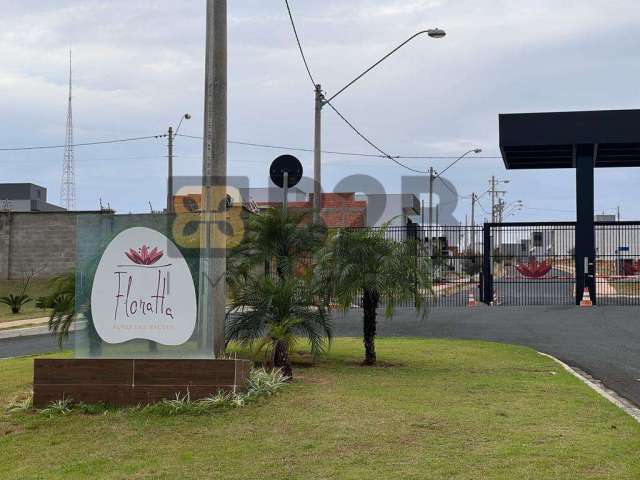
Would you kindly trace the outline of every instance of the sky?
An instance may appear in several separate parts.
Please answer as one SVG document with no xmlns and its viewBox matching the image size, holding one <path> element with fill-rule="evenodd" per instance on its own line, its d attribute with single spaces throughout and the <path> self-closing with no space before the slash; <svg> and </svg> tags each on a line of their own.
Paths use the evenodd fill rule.
<svg viewBox="0 0 640 480">
<path fill-rule="evenodd" d="M 575 174 L 573 170 L 506 171 L 500 158 L 473 158 L 498 156 L 498 113 L 640 108 L 640 10 L 634 0 L 583 1 L 443 0 L 289 0 L 312 73 L 329 97 L 388 51 L 419 30 L 440 26 L 448 32 L 444 39 L 417 38 L 335 100 L 335 106 L 372 141 L 391 155 L 455 157 L 472 148 L 482 148 L 484 153 L 467 157 L 445 173 L 461 196 L 454 215 L 463 223 L 470 210 L 469 194 L 486 192 L 491 175 L 511 182 L 504 185 L 506 202 L 523 201 L 526 208 L 509 217 L 509 221 L 570 220 L 575 219 Z M 0 110 L 4 112 L 0 148 L 63 144 L 65 135 L 69 49 L 73 51 L 74 135 L 77 143 L 162 134 L 186 112 L 193 116 L 181 126 L 181 133 L 200 137 L 203 127 L 205 1 L 100 0 L 4 0 L 0 24 Z M 295 43 L 283 0 L 229 0 L 229 140 L 308 148 L 313 146 L 314 94 Z M 166 138 L 118 144 L 75 148 L 78 209 L 97 209 L 101 201 L 122 213 L 162 209 L 166 195 Z M 0 182 L 33 182 L 48 187 L 50 202 L 59 203 L 63 150 L 0 151 Z M 417 175 L 384 158 L 323 155 L 323 189 L 330 192 L 346 176 L 366 173 L 379 181 L 388 193 L 400 193 L 403 177 Z M 640 175 L 639 169 L 599 169 L 596 173 L 596 212 L 614 213 L 619 205 L 623 219 L 640 219 L 636 193 Z M 268 164 L 286 150 L 257 148 L 233 144 L 229 146 L 228 174 L 248 177 L 251 187 L 268 186 Z M 323 147 L 328 150 L 377 154 L 326 106 L 323 115 Z M 193 176 L 201 173 L 201 141 L 180 136 L 175 143 L 175 175 Z M 403 159 L 414 170 L 445 169 L 450 159 Z M 309 175 L 312 171 L 312 153 L 295 152 Z M 479 208 L 490 209 L 486 194 Z"/>
</svg>

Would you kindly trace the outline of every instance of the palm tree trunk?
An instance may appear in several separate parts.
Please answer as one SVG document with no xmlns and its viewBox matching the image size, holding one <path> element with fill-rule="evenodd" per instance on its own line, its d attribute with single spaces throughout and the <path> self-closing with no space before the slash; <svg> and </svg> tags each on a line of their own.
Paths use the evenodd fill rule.
<svg viewBox="0 0 640 480">
<path fill-rule="evenodd" d="M 369 289 L 365 289 L 363 295 L 363 311 L 364 315 L 363 328 L 363 340 L 365 351 L 365 356 L 364 365 L 375 365 L 377 359 L 375 349 L 376 323 L 377 308 L 379 301 L 379 294 L 377 290 Z"/>
<path fill-rule="evenodd" d="M 280 341 L 276 341 L 274 348 L 274 368 L 280 368 L 283 374 L 291 380 L 292 380 L 293 376 L 292 368 L 287 343 Z"/>
</svg>

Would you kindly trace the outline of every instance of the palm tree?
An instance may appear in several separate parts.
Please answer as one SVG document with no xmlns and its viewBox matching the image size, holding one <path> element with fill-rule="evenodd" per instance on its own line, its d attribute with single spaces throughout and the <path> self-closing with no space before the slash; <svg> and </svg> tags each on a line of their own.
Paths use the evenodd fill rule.
<svg viewBox="0 0 640 480">
<path fill-rule="evenodd" d="M 331 341 L 332 335 L 331 320 L 325 307 L 318 303 L 319 294 L 309 278 L 297 278 L 293 277 L 272 279 L 267 276 L 254 274 L 243 277 L 234 284 L 226 331 L 227 340 L 234 340 L 250 348 L 256 347 L 256 355 L 264 351 L 275 368 L 281 368 L 285 376 L 292 379 L 292 371 L 289 351 L 300 337 L 307 339 L 311 347 L 311 352 L 314 357 L 325 350 Z"/>
<path fill-rule="evenodd" d="M 70 328 L 75 318 L 76 313 L 75 298 L 75 274 L 72 272 L 54 277 L 51 282 L 52 292 L 48 297 L 44 297 L 40 301 L 43 306 L 52 309 L 48 324 L 48 328 L 53 334 L 58 336 L 59 347 L 62 349 L 64 339 L 68 336 Z"/>
<path fill-rule="evenodd" d="M 245 238 L 231 253 L 228 262 L 227 279 L 231 300 L 228 310 L 226 334 L 227 340 L 235 340 L 252 348 L 257 343 L 257 353 L 267 350 L 275 367 L 281 368 L 288 377 L 292 376 L 289 352 L 299 335 L 308 339 L 314 356 L 324 350 L 331 340 L 331 323 L 323 300 L 327 295 L 321 295 L 310 271 L 300 271 L 299 267 L 306 264 L 323 244 L 327 228 L 309 223 L 305 215 L 284 212 L 280 209 L 271 209 L 258 215 L 250 217 Z M 270 270 L 275 269 L 276 275 L 271 279 Z"/>
<path fill-rule="evenodd" d="M 326 227 L 308 222 L 308 215 L 304 214 L 288 213 L 278 208 L 274 208 L 260 214 L 249 217 L 245 237 L 239 245 L 232 250 L 228 263 L 228 268 L 233 277 L 247 272 L 265 264 L 274 265 L 278 276 L 282 278 L 293 275 L 301 259 L 312 256 L 317 249 L 322 246 L 326 236 Z"/>
<path fill-rule="evenodd" d="M 385 317 L 391 317 L 398 302 L 415 301 L 415 307 L 425 316 L 427 311 L 428 301 L 432 294 L 429 259 L 425 256 L 418 255 L 419 243 L 412 239 L 400 242 L 387 238 L 388 223 L 378 229 L 367 228 L 340 230 L 329 240 L 318 256 L 318 265 L 316 272 L 327 292 L 344 311 L 350 308 L 357 297 L 361 296 L 363 312 L 363 340 L 365 351 L 364 365 L 375 365 L 376 359 L 375 343 L 377 310 L 383 298 L 385 305 Z"/>
</svg>

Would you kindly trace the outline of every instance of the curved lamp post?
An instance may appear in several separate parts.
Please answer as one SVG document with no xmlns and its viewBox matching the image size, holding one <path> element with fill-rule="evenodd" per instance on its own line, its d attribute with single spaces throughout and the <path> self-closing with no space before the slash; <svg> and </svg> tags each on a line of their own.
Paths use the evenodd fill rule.
<svg viewBox="0 0 640 480">
<path fill-rule="evenodd" d="M 321 172 L 321 160 L 322 140 L 321 135 L 322 113 L 322 108 L 333 100 L 392 55 L 418 36 L 425 35 L 435 39 L 443 38 L 446 34 L 444 30 L 436 28 L 419 31 L 400 44 L 372 65 L 326 100 L 320 84 L 315 85 L 315 118 L 314 141 L 314 199 L 313 203 L 314 211 L 314 223 L 319 223 L 320 219 Z"/>
</svg>

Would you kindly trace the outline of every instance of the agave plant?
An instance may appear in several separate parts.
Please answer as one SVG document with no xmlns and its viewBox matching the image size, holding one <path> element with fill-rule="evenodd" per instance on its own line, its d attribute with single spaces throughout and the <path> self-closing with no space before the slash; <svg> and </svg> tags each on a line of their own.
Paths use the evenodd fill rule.
<svg viewBox="0 0 640 480">
<path fill-rule="evenodd" d="M 33 300 L 26 294 L 13 295 L 15 294 L 10 294 L 0 298 L 0 303 L 5 304 L 9 306 L 13 314 L 17 314 L 20 313 L 22 306 L 23 306 Z"/>
</svg>

